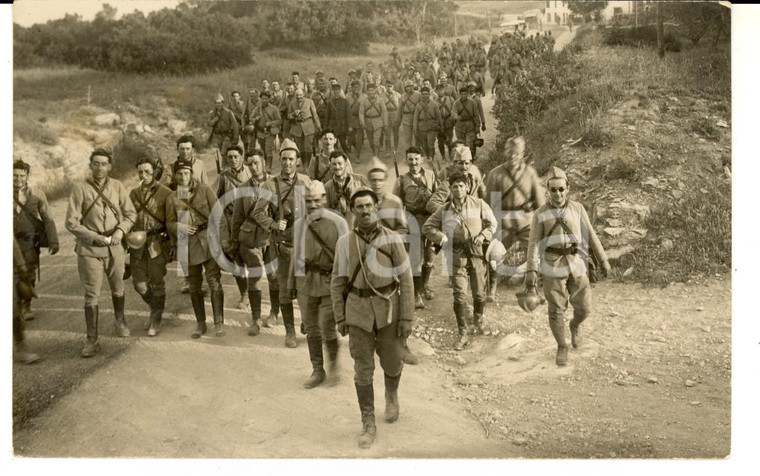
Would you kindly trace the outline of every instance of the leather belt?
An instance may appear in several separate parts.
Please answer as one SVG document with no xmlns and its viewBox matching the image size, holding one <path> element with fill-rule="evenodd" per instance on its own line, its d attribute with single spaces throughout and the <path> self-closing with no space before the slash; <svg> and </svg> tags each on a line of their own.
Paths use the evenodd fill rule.
<svg viewBox="0 0 760 476">
<path fill-rule="evenodd" d="M 311 272 L 320 274 L 326 276 L 330 276 L 333 270 L 329 269 L 324 269 L 320 267 L 317 265 L 309 263 L 305 263 L 305 269 L 307 272 Z"/>
<path fill-rule="evenodd" d="M 351 290 L 351 293 L 361 298 L 376 296 L 376 292 L 369 288 L 361 289 L 353 287 Z M 384 286 L 374 289 L 379 293 L 385 295 L 395 292 L 398 284 L 394 282 L 386 286 Z"/>
<path fill-rule="evenodd" d="M 546 247 L 546 252 L 547 252 L 563 256 L 574 255 L 578 253 L 578 248 L 574 245 L 566 248 Z"/>
</svg>

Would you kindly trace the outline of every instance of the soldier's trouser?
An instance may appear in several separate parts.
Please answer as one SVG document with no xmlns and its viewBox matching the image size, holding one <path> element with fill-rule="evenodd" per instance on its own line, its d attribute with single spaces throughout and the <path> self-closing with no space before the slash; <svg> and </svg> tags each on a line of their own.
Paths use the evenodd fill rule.
<svg viewBox="0 0 760 476">
<path fill-rule="evenodd" d="M 474 154 L 475 149 L 474 145 L 474 141 L 477 137 L 477 131 L 460 128 L 456 128 L 456 135 L 457 139 L 463 141 L 467 147 L 472 151 L 470 152 Z"/>
<path fill-rule="evenodd" d="M 382 127 L 378 128 L 370 129 L 365 129 L 373 155 L 377 155 L 379 151 L 382 144 L 381 141 L 381 136 L 383 129 Z"/>
<path fill-rule="evenodd" d="M 375 365 L 374 353 L 376 352 L 380 360 L 381 367 L 387 375 L 394 377 L 400 375 L 403 368 L 401 345 L 397 335 L 397 321 L 380 329 L 374 327 L 372 333 L 355 326 L 349 326 L 349 346 L 350 354 L 354 361 L 354 380 L 356 385 L 364 386 L 372 384 Z M 397 303 L 398 295 L 396 293 L 395 298 L 394 307 Z"/>
<path fill-rule="evenodd" d="M 130 254 L 130 266 L 132 274 L 133 285 L 136 292 L 142 296 L 149 292 L 154 296 L 165 296 L 165 277 L 167 273 L 166 264 L 166 260 L 162 252 L 152 260 L 149 254 L 146 250 L 140 258 L 136 258 L 134 254 Z"/>
<path fill-rule="evenodd" d="M 336 134 L 336 136 L 343 151 L 347 153 L 350 149 L 350 145 L 347 139 L 347 135 L 344 133 L 340 133 L 342 134 Z"/>
<path fill-rule="evenodd" d="M 13 280 L 12 300 L 13 306 L 13 335 L 14 343 L 21 343 L 24 339 L 24 333 L 25 325 L 21 315 L 20 298 L 18 294 L 18 274 L 14 269 Z"/>
<path fill-rule="evenodd" d="M 25 249 L 22 248 L 22 252 L 27 269 L 26 277 L 29 279 L 33 287 L 36 286 L 37 271 L 39 266 L 39 252 L 33 247 Z M 31 300 L 24 300 L 19 297 L 19 304 L 22 308 L 22 309 L 30 304 Z"/>
<path fill-rule="evenodd" d="M 359 159 L 364 140 L 364 131 L 361 127 L 357 127 L 352 130 L 348 133 L 348 137 L 353 149 L 353 155 L 355 159 Z"/>
<path fill-rule="evenodd" d="M 417 223 L 420 231 L 418 237 L 419 237 L 420 249 L 422 256 L 414 256 L 412 250 L 414 249 L 410 248 L 410 252 L 411 268 L 414 275 L 418 275 L 421 271 L 422 266 L 433 266 L 435 255 L 433 242 L 427 239 L 421 231 L 423 225 L 430 216 L 429 214 L 414 214 L 413 216 Z M 413 228 L 410 227 L 410 234 L 413 234 Z"/>
<path fill-rule="evenodd" d="M 85 291 L 85 306 L 98 306 L 104 273 L 105 273 L 112 296 L 124 296 L 124 292 L 123 277 L 125 264 L 124 250 L 119 244 L 118 246 L 108 246 L 109 255 L 103 258 L 83 256 L 77 256 L 77 262 L 80 279 Z"/>
<path fill-rule="evenodd" d="M 438 142 L 438 148 L 442 159 L 446 159 L 445 150 L 448 149 L 450 157 L 451 153 L 453 138 L 453 128 L 450 127 L 446 128 L 439 132 L 437 136 Z"/>
<path fill-rule="evenodd" d="M 224 163 L 226 155 L 227 149 L 232 146 L 235 145 L 230 137 L 225 135 L 217 135 L 215 134 L 212 140 L 212 145 L 219 150 L 223 158 L 223 166 L 227 165 Z"/>
<path fill-rule="evenodd" d="M 307 336 L 312 337 L 321 338 L 323 342 L 337 339 L 336 326 L 332 306 L 331 296 L 314 296 L 303 294 L 299 292 L 297 297 Z"/>
<path fill-rule="evenodd" d="M 398 150 L 403 154 L 405 154 L 406 150 L 414 144 L 413 127 L 411 123 L 408 126 L 403 124 L 402 123 L 398 129 Z"/>
<path fill-rule="evenodd" d="M 268 260 L 273 259 L 268 255 L 270 246 L 269 247 L 253 248 L 241 247 L 239 251 L 242 258 L 247 268 L 248 274 L 247 278 L 249 291 L 260 291 L 261 288 L 259 284 L 263 276 L 266 275 L 270 289 L 279 289 L 276 275 L 276 271 L 273 270 L 267 274 L 265 255 Z"/>
<path fill-rule="evenodd" d="M 281 243 L 277 257 L 278 261 L 276 273 L 279 289 L 280 306 L 287 305 L 292 306 L 293 296 L 293 289 L 288 288 L 288 278 L 290 263 L 292 257 L 293 249 Z"/>
<path fill-rule="evenodd" d="M 485 283 L 485 263 L 479 258 L 475 257 L 466 260 L 466 266 L 453 266 L 450 281 L 452 285 L 454 302 L 456 304 L 467 304 L 467 293 L 468 279 L 470 288 L 472 292 L 474 302 L 482 302 L 486 300 Z"/>
<path fill-rule="evenodd" d="M 559 278 L 543 275 L 544 292 L 548 303 L 548 310 L 549 318 L 555 320 L 561 320 L 564 324 L 564 315 L 569 302 L 573 307 L 573 324 L 577 325 L 584 321 L 590 313 L 591 309 L 591 289 L 587 276 L 576 277 L 570 276 L 566 278 Z"/>
<path fill-rule="evenodd" d="M 264 149 L 265 155 L 266 169 L 271 172 L 272 164 L 275 153 L 275 135 L 271 135 L 261 136 L 258 137 L 259 145 Z"/>
<path fill-rule="evenodd" d="M 202 286 L 204 270 L 205 268 L 205 275 L 209 288 L 211 294 L 219 293 L 223 292 L 221 281 L 221 270 L 219 266 L 213 258 L 202 263 L 188 266 L 188 282 L 191 293 L 198 293 L 202 292 Z"/>
<path fill-rule="evenodd" d="M 384 144 L 387 150 L 391 151 L 396 151 L 399 143 L 399 126 L 391 125 L 384 129 L 383 138 Z"/>
<path fill-rule="evenodd" d="M 436 139 L 438 135 L 438 130 L 433 130 L 429 131 L 417 131 L 417 144 L 423 151 L 424 156 L 429 159 L 433 159 L 435 155 L 435 151 Z"/>
<path fill-rule="evenodd" d="M 307 169 L 314 152 L 314 134 L 305 135 L 295 136 L 294 139 L 298 148 L 300 152 L 302 165 Z"/>
</svg>

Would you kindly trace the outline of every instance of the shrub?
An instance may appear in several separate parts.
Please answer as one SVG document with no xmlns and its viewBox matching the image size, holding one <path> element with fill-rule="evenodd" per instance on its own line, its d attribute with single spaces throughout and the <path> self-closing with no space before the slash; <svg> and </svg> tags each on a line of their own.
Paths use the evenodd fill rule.
<svg viewBox="0 0 760 476">
<path fill-rule="evenodd" d="M 709 140 L 714 141 L 718 141 L 721 136 L 721 132 L 718 127 L 717 128 L 713 121 L 704 117 L 700 117 L 691 120 L 690 122 L 692 131 Z"/>
<path fill-rule="evenodd" d="M 611 46 L 650 47 L 658 45 L 657 34 L 657 29 L 655 25 L 646 25 L 637 27 L 612 27 L 603 29 L 603 44 Z M 682 48 L 680 40 L 670 32 L 666 32 L 664 38 L 665 51 L 680 52 Z"/>
</svg>

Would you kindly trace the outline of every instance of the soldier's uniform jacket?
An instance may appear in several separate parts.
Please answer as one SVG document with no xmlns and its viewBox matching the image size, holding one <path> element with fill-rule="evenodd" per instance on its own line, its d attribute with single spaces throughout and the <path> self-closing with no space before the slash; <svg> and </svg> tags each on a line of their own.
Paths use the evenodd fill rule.
<svg viewBox="0 0 760 476">
<path fill-rule="evenodd" d="M 432 66 L 428 66 L 427 70 L 423 71 L 420 71 L 423 81 L 426 79 L 430 81 L 431 86 L 434 88 L 437 86 L 438 76 Z"/>
<path fill-rule="evenodd" d="M 440 106 L 440 111 L 443 123 L 443 127 L 450 130 L 454 125 L 454 119 L 452 113 L 454 106 L 454 98 L 445 95 L 439 98 L 438 102 Z"/>
<path fill-rule="evenodd" d="M 427 102 L 420 101 L 420 103 L 415 107 L 413 127 L 414 131 L 439 131 L 443 127 L 440 109 L 437 103 L 432 100 L 428 100 Z"/>
<path fill-rule="evenodd" d="M 349 221 L 351 214 L 349 205 L 351 195 L 359 188 L 365 186 L 369 186 L 367 179 L 363 175 L 347 173 L 342 184 L 337 182 L 335 178 L 331 178 L 325 185 L 327 207 L 336 211 Z"/>
<path fill-rule="evenodd" d="M 404 205 L 401 199 L 397 196 L 387 192 L 385 195 L 379 198 L 378 209 L 378 219 L 380 224 L 392 231 L 404 235 L 409 233 L 409 226 L 404 209 Z"/>
<path fill-rule="evenodd" d="M 243 100 L 239 101 L 232 100 L 230 105 L 230 109 L 232 112 L 235 118 L 238 123 L 239 128 L 241 128 L 245 125 L 244 118 L 246 110 L 246 104 Z"/>
<path fill-rule="evenodd" d="M 300 233 L 295 243 L 303 243 L 303 253 L 295 252 L 291 264 L 290 280 L 294 280 L 294 286 L 289 286 L 290 289 L 297 289 L 298 293 L 316 297 L 330 296 L 331 292 L 330 287 L 336 244 L 341 234 L 335 221 L 328 218 L 320 218 L 312 221 L 307 226 L 305 218 L 301 218 L 295 228 Z M 295 269 L 303 269 L 305 276 L 299 276 L 295 274 Z M 334 212 L 325 209 L 324 213 L 334 214 Z M 348 231 L 344 224 L 344 234 Z M 315 233 L 320 239 L 315 238 Z"/>
<path fill-rule="evenodd" d="M 298 213 L 305 213 L 305 205 L 302 192 L 297 196 L 296 187 L 308 185 L 311 181 L 307 175 L 296 173 L 292 176 L 284 179 L 282 175 L 272 176 L 259 187 L 268 192 L 271 197 L 271 201 L 260 198 L 256 201 L 253 212 L 254 219 L 259 226 L 272 233 L 271 239 L 292 248 L 293 240 L 293 224 Z M 272 225 L 280 220 L 280 216 L 288 222 L 287 228 L 282 232 L 272 230 Z"/>
<path fill-rule="evenodd" d="M 203 161 L 193 156 L 191 160 L 193 172 L 193 179 L 200 183 L 209 184 L 208 175 Z M 173 163 L 166 166 L 162 179 L 166 179 L 163 184 L 172 190 L 176 190 L 176 185 L 174 181 L 174 173 L 173 169 L 174 163 Z"/>
<path fill-rule="evenodd" d="M 454 102 L 455 101 L 459 98 L 459 95 L 455 87 L 453 86 L 449 83 L 448 83 L 444 86 L 443 91 L 443 96 L 447 96 L 452 97 Z"/>
<path fill-rule="evenodd" d="M 336 135 L 342 135 L 346 134 L 348 127 L 350 113 L 349 112 L 347 100 L 343 97 L 335 97 L 331 95 L 330 99 L 327 101 L 326 128 L 334 130 Z"/>
<path fill-rule="evenodd" d="M 113 243 L 109 246 L 93 246 L 93 241 L 98 235 L 109 236 L 118 228 L 126 235 L 131 229 L 136 219 L 136 212 L 127 190 L 120 181 L 107 177 L 101 191 L 116 209 L 113 209 L 102 199 L 96 190 L 97 185 L 91 177 L 75 185 L 69 198 L 66 221 L 66 227 L 76 238 L 75 252 L 81 256 L 101 258 L 108 257 L 110 252 L 109 248 L 118 248 L 121 252 L 122 242 Z"/>
<path fill-rule="evenodd" d="M 454 103 L 453 114 L 455 121 L 455 127 L 460 133 L 477 132 L 480 130 L 481 121 L 476 102 L 471 99 L 466 97 L 463 97 Z"/>
<path fill-rule="evenodd" d="M 161 235 L 169 232 L 166 226 L 167 210 L 167 205 L 171 198 L 172 190 L 154 181 L 149 188 L 144 191 L 142 187 L 138 186 L 130 191 L 129 196 L 138 214 L 131 231 L 147 231 L 146 245 L 137 250 L 129 249 L 131 256 L 140 259 L 146 251 L 152 259 L 162 253 L 168 257 L 170 243 Z"/>
<path fill-rule="evenodd" d="M 16 198 L 21 205 L 14 200 L 13 227 L 15 239 L 22 250 L 27 250 L 35 247 L 35 241 L 40 238 L 38 235 L 42 228 L 47 236 L 48 241 L 51 246 L 58 246 L 58 240 L 57 231 L 54 220 L 50 216 L 48 212 L 48 204 L 44 192 L 32 189 L 28 186 L 18 191 Z M 35 224 L 31 217 L 33 217 L 42 225 Z"/>
<path fill-rule="evenodd" d="M 450 188 L 448 181 L 448 177 L 459 170 L 452 164 L 440 172 L 440 185 L 429 201 L 427 207 L 429 213 L 435 212 L 438 208 L 451 199 Z M 473 197 L 480 198 L 488 201 L 488 197 L 481 172 L 474 164 L 471 164 L 467 173 L 469 180 L 469 186 L 468 195 Z"/>
<path fill-rule="evenodd" d="M 414 90 L 411 94 L 407 93 L 402 94 L 399 100 L 399 107 L 396 114 L 396 122 L 404 126 L 411 127 L 413 126 L 416 107 L 421 100 L 421 94 Z"/>
<path fill-rule="evenodd" d="M 245 108 L 243 118 L 243 125 L 245 126 L 250 125 L 254 125 L 254 122 L 252 120 L 253 115 L 258 108 L 259 104 L 259 97 L 249 98 L 245 103 Z"/>
<path fill-rule="evenodd" d="M 496 229 L 496 223 L 492 211 L 484 200 L 467 195 L 458 206 L 453 199 L 438 207 L 422 227 L 422 232 L 427 238 L 435 243 L 440 243 L 444 234 L 452 242 L 453 260 L 453 266 L 465 266 L 468 259 L 476 258 L 481 259 L 483 255 L 483 247 L 473 245 L 473 239 L 480 235 L 487 241 L 491 241 L 493 234 Z"/>
<path fill-rule="evenodd" d="M 485 123 L 485 119 L 482 104 L 482 102 L 480 98 L 476 93 L 475 95 L 470 97 L 471 100 L 474 101 L 477 107 L 477 111 L 480 118 L 480 124 L 484 124 Z"/>
<path fill-rule="evenodd" d="M 308 166 L 307 173 L 310 179 L 319 181 L 325 184 L 332 178 L 330 163 L 329 153 L 325 151 L 322 151 L 314 157 L 313 157 Z M 353 169 L 350 161 L 348 161 L 345 166 L 346 174 L 353 174 Z"/>
<path fill-rule="evenodd" d="M 348 127 L 353 129 L 357 129 L 361 128 L 360 113 L 360 106 L 362 101 L 366 96 L 360 93 L 357 97 L 353 93 L 346 95 L 346 99 L 349 113 L 348 123 Z"/>
<path fill-rule="evenodd" d="M 371 131 L 385 127 L 388 125 L 388 113 L 384 102 L 381 97 L 377 96 L 373 101 L 367 95 L 359 102 L 359 119 L 362 128 L 367 129 Z"/>
<path fill-rule="evenodd" d="M 535 212 L 532 222 L 528 248 L 526 271 L 537 271 L 544 275 L 551 273 L 552 277 L 567 277 L 569 273 L 576 277 L 587 276 L 586 261 L 589 247 L 595 252 L 600 261 L 607 261 L 607 257 L 583 205 L 575 201 L 567 200 L 565 208 L 554 208 L 548 201 Z M 574 254 L 557 253 L 556 251 L 572 249 L 574 244 L 577 248 L 578 252 Z M 557 222 L 558 218 L 562 218 L 572 234 L 571 236 Z M 539 269 L 539 256 L 542 263 Z"/>
<path fill-rule="evenodd" d="M 358 327 L 367 332 L 372 332 L 374 327 L 381 329 L 389 325 L 397 324 L 399 320 L 412 321 L 414 310 L 414 297 L 412 276 L 407 253 L 397 234 L 378 224 L 368 236 L 363 236 L 360 231 L 354 230 L 340 237 L 336 246 L 336 254 L 332 269 L 331 292 L 335 322 L 339 325 L 345 322 L 349 325 Z M 372 272 L 373 266 L 366 265 L 368 259 L 382 269 L 392 269 L 403 270 L 399 276 L 378 276 Z M 347 298 L 344 303 L 343 295 L 355 270 L 358 270 Z M 387 297 L 391 295 L 389 300 L 375 295 L 372 288 Z M 361 259 L 364 263 L 363 270 L 358 268 Z M 372 243 L 370 253 L 367 252 L 368 243 Z"/>
<path fill-rule="evenodd" d="M 252 116 L 251 121 L 256 127 L 257 133 L 257 138 L 261 139 L 265 139 L 270 136 L 274 136 L 280 132 L 282 124 L 281 116 L 278 107 L 270 103 L 265 107 L 259 104 Z"/>
<path fill-rule="evenodd" d="M 411 172 L 402 175 L 396 179 L 392 193 L 400 198 L 406 210 L 415 215 L 424 215 L 429 214 L 426 208 L 431 197 L 437 190 L 439 185 L 433 172 L 426 169 L 422 169 L 420 174 L 415 177 L 420 184 L 424 185 L 426 190 L 423 190 L 412 178 Z"/>
<path fill-rule="evenodd" d="M 501 206 L 501 211 L 505 212 L 502 218 L 502 229 L 507 230 L 519 230 L 531 224 L 533 212 L 545 203 L 544 191 L 540 184 L 538 175 L 534 168 L 524 163 L 513 176 L 509 171 L 505 163 L 491 170 L 487 175 L 484 181 L 488 198 L 493 191 L 502 193 Z"/>
<path fill-rule="evenodd" d="M 231 234 L 231 238 L 238 241 L 241 247 L 252 249 L 259 248 L 267 245 L 270 237 L 270 231 L 258 225 L 254 218 L 253 213 L 258 197 L 250 194 L 244 194 L 234 202 Z M 262 183 L 272 177 L 265 172 L 263 180 L 261 182 L 253 176 L 239 187 L 248 187 L 256 189 L 260 187 Z"/>
<path fill-rule="evenodd" d="M 188 235 L 188 265 L 195 265 L 200 264 L 212 258 L 208 243 L 207 231 L 209 217 L 217 198 L 211 188 L 192 179 L 191 183 L 187 190 L 179 189 L 173 192 L 167 206 L 167 227 L 171 236 L 176 241 L 178 237 L 178 224 L 182 214 L 187 213 L 187 224 L 198 227 L 199 231 L 192 235 Z M 226 238 L 220 235 L 220 240 Z"/>
<path fill-rule="evenodd" d="M 244 183 L 252 178 L 252 175 L 249 168 L 244 165 L 237 172 L 230 167 L 229 167 L 222 171 L 218 178 L 217 195 L 220 198 L 227 193 L 235 190 Z M 225 213 L 231 214 L 233 209 L 233 204 L 229 203 L 225 209 Z"/>
<path fill-rule="evenodd" d="M 327 103 L 325 97 L 323 93 L 319 91 L 316 91 L 312 94 L 311 99 L 315 106 L 317 113 L 317 117 L 319 118 L 320 124 L 327 124 Z"/>
<path fill-rule="evenodd" d="M 460 85 L 467 82 L 469 77 L 469 72 L 468 67 L 464 66 L 456 71 L 454 77 L 454 84 L 455 88 L 459 89 Z"/>
<path fill-rule="evenodd" d="M 239 129 L 238 122 L 233 113 L 230 109 L 224 107 L 219 113 L 215 110 L 210 111 L 209 116 L 208 124 L 212 129 L 214 136 L 225 137 L 229 137 L 233 143 L 237 143 L 239 139 Z"/>
<path fill-rule="evenodd" d="M 321 129 L 321 124 L 314 103 L 311 99 L 304 98 L 300 105 L 296 98 L 289 104 L 288 109 L 287 118 L 291 121 L 290 134 L 296 137 L 312 135 L 319 129 Z M 297 115 L 300 111 L 300 117 Z"/>
<path fill-rule="evenodd" d="M 481 96 L 485 96 L 485 79 L 482 74 L 474 70 L 470 72 L 468 80 L 474 82 L 477 86 L 476 90 Z"/>
<path fill-rule="evenodd" d="M 395 91 L 392 92 L 386 91 L 382 98 L 384 102 L 386 108 L 388 119 L 388 123 L 390 126 L 392 122 L 395 124 L 397 112 L 399 107 L 401 95 Z"/>
</svg>

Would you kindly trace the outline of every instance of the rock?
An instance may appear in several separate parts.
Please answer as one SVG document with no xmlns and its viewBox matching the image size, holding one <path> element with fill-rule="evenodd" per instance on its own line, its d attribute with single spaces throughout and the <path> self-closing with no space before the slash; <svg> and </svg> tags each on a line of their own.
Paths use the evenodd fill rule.
<svg viewBox="0 0 760 476">
<path fill-rule="evenodd" d="M 720 120 L 722 121 L 718 121 L 716 124 L 718 127 L 727 128 L 731 127 L 726 123 L 727 122 Z"/>
<path fill-rule="evenodd" d="M 690 404 L 694 406 L 699 405 L 700 405 L 701 402 L 699 401 L 691 401 Z"/>
<path fill-rule="evenodd" d="M 462 357 L 458 355 L 456 355 L 453 360 L 456 363 L 463 366 L 467 364 L 467 361 Z"/>
<path fill-rule="evenodd" d="M 471 402 L 475 401 L 475 397 L 472 395 L 468 395 L 465 397 L 467 401 Z"/>
<path fill-rule="evenodd" d="M 657 377 L 651 376 L 649 377 L 647 377 L 647 382 L 653 384 L 659 383 Z"/>
<path fill-rule="evenodd" d="M 609 317 L 619 317 L 620 315 L 620 313 L 615 311 L 611 311 L 609 315 L 611 316 Z"/>
<path fill-rule="evenodd" d="M 607 225 L 611 227 L 621 227 L 624 225 L 623 224 L 622 220 L 615 218 L 611 218 L 606 220 L 607 221 Z"/>
<path fill-rule="evenodd" d="M 457 378 L 456 383 L 460 385 L 483 385 L 484 383 L 483 379 L 481 375 L 469 373 L 466 373 L 461 375 Z"/>
<path fill-rule="evenodd" d="M 619 248 L 611 248 L 606 251 L 607 257 L 612 260 L 614 259 L 618 259 L 624 255 L 634 251 L 634 247 L 630 245 L 626 245 Z"/>
<path fill-rule="evenodd" d="M 696 384 L 696 382 L 687 379 L 684 383 L 685 386 L 690 388 L 695 386 Z"/>
<path fill-rule="evenodd" d="M 518 437 L 516 439 L 515 437 L 512 441 L 513 444 L 519 446 L 523 446 L 527 444 L 527 440 L 526 438 Z"/>
<path fill-rule="evenodd" d="M 698 312 L 700 312 L 704 311 L 704 307 L 700 306 L 696 308 L 697 313 Z"/>
<path fill-rule="evenodd" d="M 664 239 L 661 243 L 662 248 L 666 250 L 671 250 L 674 246 L 674 244 L 672 240 L 668 239 Z"/>
<path fill-rule="evenodd" d="M 634 233 L 643 237 L 647 235 L 648 231 L 647 229 L 643 228 L 633 228 L 630 230 Z"/>
<path fill-rule="evenodd" d="M 614 381 L 615 384 L 621 386 L 629 386 L 630 384 L 628 381 L 624 380 L 619 380 L 619 379 Z"/>
<path fill-rule="evenodd" d="M 511 361 L 515 362 L 520 360 L 518 356 L 511 355 L 506 358 L 510 361 Z"/>
<path fill-rule="evenodd" d="M 119 114 L 113 113 L 105 113 L 97 115 L 93 118 L 93 124 L 100 126 L 111 126 L 119 122 L 120 118 Z"/>
<path fill-rule="evenodd" d="M 152 128 L 148 125 L 147 124 L 143 126 L 144 132 L 148 133 L 152 133 L 153 132 Z"/>
<path fill-rule="evenodd" d="M 411 351 L 415 354 L 421 356 L 432 356 L 436 354 L 435 349 L 426 342 L 418 338 L 410 338 L 406 340 Z"/>
<path fill-rule="evenodd" d="M 641 186 L 643 187 L 648 186 L 654 188 L 659 188 L 660 184 L 659 180 L 657 178 L 651 177 L 646 180 L 642 181 Z"/>
<path fill-rule="evenodd" d="M 628 267 L 630 268 L 626 269 L 622 276 L 624 277 L 628 277 L 632 275 L 634 267 Z"/>
<path fill-rule="evenodd" d="M 595 396 L 597 395 L 593 392 L 589 392 L 588 395 L 589 396 Z"/>
<path fill-rule="evenodd" d="M 513 333 L 507 335 L 499 340 L 497 347 L 498 350 L 504 350 L 516 348 L 526 341 L 527 339 L 523 337 L 518 334 Z"/>
<path fill-rule="evenodd" d="M 684 194 L 681 190 L 672 190 L 671 192 L 671 196 L 676 199 L 678 199 L 683 198 Z"/>
<path fill-rule="evenodd" d="M 662 336 L 656 335 L 658 336 L 654 336 L 651 340 L 655 342 L 663 343 L 667 343 L 667 339 L 666 339 Z"/>
<path fill-rule="evenodd" d="M 711 328 L 708 324 L 708 326 L 704 326 L 698 327 L 704 332 L 709 333 L 711 332 Z"/>
<path fill-rule="evenodd" d="M 167 122 L 167 127 L 173 135 L 177 136 L 182 135 L 182 133 L 186 131 L 187 127 L 187 122 L 185 121 L 174 119 L 172 119 Z"/>
<path fill-rule="evenodd" d="M 604 233 L 608 235 L 613 237 L 618 236 L 625 232 L 627 229 L 623 227 L 608 227 L 604 229 Z"/>
<path fill-rule="evenodd" d="M 708 194 L 709 193 L 707 189 L 705 188 L 701 188 L 699 189 L 700 193 L 704 194 Z"/>
</svg>

